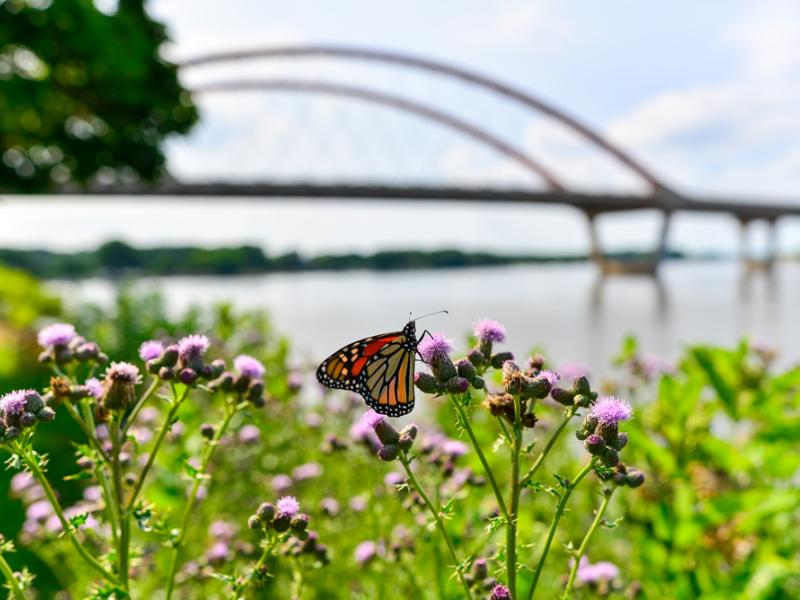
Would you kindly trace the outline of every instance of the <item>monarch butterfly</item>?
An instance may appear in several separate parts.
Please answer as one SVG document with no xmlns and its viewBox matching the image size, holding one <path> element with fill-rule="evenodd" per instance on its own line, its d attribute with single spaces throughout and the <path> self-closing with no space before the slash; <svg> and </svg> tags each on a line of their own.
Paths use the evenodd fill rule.
<svg viewBox="0 0 800 600">
<path fill-rule="evenodd" d="M 407 414 L 413 410 L 415 398 L 414 382 L 415 368 L 418 341 L 416 337 L 416 320 L 410 320 L 401 331 L 382 334 L 361 339 L 345 346 L 323 361 L 318 368 L 316 374 L 318 381 L 327 387 L 352 391 L 360 394 L 368 406 L 380 414 L 396 417 Z"/>
</svg>

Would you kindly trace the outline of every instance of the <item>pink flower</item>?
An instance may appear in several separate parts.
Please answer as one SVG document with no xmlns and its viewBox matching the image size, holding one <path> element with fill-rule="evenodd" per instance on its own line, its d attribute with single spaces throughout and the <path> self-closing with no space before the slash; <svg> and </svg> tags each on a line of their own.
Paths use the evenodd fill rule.
<svg viewBox="0 0 800 600">
<path fill-rule="evenodd" d="M 605 424 L 615 424 L 630 419 L 633 411 L 630 404 L 613 396 L 600 396 L 592 407 L 590 414 L 597 419 L 598 422 Z"/>
</svg>

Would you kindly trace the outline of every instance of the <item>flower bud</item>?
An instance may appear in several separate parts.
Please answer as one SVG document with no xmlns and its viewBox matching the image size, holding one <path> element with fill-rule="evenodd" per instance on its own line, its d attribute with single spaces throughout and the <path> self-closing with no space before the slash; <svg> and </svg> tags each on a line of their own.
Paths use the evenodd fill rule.
<svg viewBox="0 0 800 600">
<path fill-rule="evenodd" d="M 29 391 L 25 396 L 25 411 L 32 413 L 37 413 L 45 406 L 43 401 L 41 397 L 38 393 L 34 391 Z"/>
<path fill-rule="evenodd" d="M 627 445 L 628 439 L 628 434 L 624 432 L 620 432 L 612 442 L 611 445 L 613 447 L 617 450 L 621 450 Z"/>
<path fill-rule="evenodd" d="M 240 374 L 234 377 L 233 388 L 237 393 L 243 393 L 247 391 L 249 387 L 251 382 L 251 378 L 246 375 Z"/>
<path fill-rule="evenodd" d="M 374 424 L 374 430 L 378 438 L 384 445 L 395 444 L 399 441 L 399 433 L 385 418 L 381 418 Z"/>
<path fill-rule="evenodd" d="M 606 446 L 601 455 L 601 460 L 605 466 L 612 467 L 616 466 L 619 462 L 619 458 L 617 452 L 612 448 Z"/>
<path fill-rule="evenodd" d="M 641 486 L 645 481 L 645 474 L 637 469 L 630 469 L 626 475 L 626 482 L 629 487 L 634 488 Z"/>
<path fill-rule="evenodd" d="M 179 380 L 186 385 L 191 385 L 197 380 L 198 376 L 197 372 L 191 368 L 183 368 L 179 373 Z"/>
<path fill-rule="evenodd" d="M 592 396 L 590 395 L 578 394 L 574 394 L 573 401 L 576 406 L 587 408 L 591 406 L 592 400 Z"/>
<path fill-rule="evenodd" d="M 491 363 L 492 367 L 497 368 L 501 368 L 506 361 L 513 360 L 513 354 L 510 352 L 501 352 L 494 355 L 491 359 Z"/>
<path fill-rule="evenodd" d="M 32 426 L 38 421 L 35 414 L 28 412 L 24 412 L 20 417 L 20 423 L 23 428 Z"/>
<path fill-rule="evenodd" d="M 162 367 L 158 359 L 152 359 L 146 362 L 146 367 L 148 372 L 155 375 L 159 374 L 160 370 L 168 367 Z"/>
<path fill-rule="evenodd" d="M 476 367 L 483 367 L 485 360 L 485 358 L 482 352 L 478 348 L 474 348 L 467 353 L 467 358 L 471 364 L 472 364 Z"/>
<path fill-rule="evenodd" d="M 232 373 L 225 371 L 222 374 L 209 383 L 209 387 L 214 390 L 219 389 L 228 392 L 233 390 L 234 384 L 234 378 Z"/>
<path fill-rule="evenodd" d="M 607 444 L 613 445 L 618 436 L 618 427 L 616 423 L 612 422 L 604 422 L 598 424 L 596 428 L 596 432 L 601 435 Z"/>
<path fill-rule="evenodd" d="M 256 512 L 256 516 L 262 524 L 266 524 L 272 521 L 275 515 L 275 510 L 274 506 L 270 503 L 264 503 L 260 504 Z"/>
<path fill-rule="evenodd" d="M 431 368 L 434 375 L 439 382 L 446 382 L 457 375 L 456 369 L 449 357 L 445 355 L 436 358 L 431 365 Z"/>
<path fill-rule="evenodd" d="M 203 437 L 209 440 L 213 438 L 215 434 L 215 427 L 212 425 L 207 423 L 203 423 L 200 428 L 200 432 Z"/>
<path fill-rule="evenodd" d="M 556 387 L 551 390 L 550 394 L 553 400 L 565 406 L 572 406 L 574 402 L 574 394 L 569 391 Z"/>
<path fill-rule="evenodd" d="M 51 407 L 46 406 L 36 413 L 37 419 L 41 422 L 49 422 L 53 420 L 56 415 L 55 411 Z"/>
<path fill-rule="evenodd" d="M 468 380 L 462 377 L 456 376 L 448 380 L 446 384 L 446 388 L 449 393 L 455 394 L 459 394 L 464 393 L 468 390 L 469 386 Z"/>
<path fill-rule="evenodd" d="M 527 398 L 540 399 L 546 397 L 550 390 L 550 384 L 548 380 L 543 377 L 529 378 L 525 377 L 522 381 L 521 392 L 522 398 Z"/>
<path fill-rule="evenodd" d="M 272 521 L 273 528 L 279 533 L 287 532 L 290 527 L 291 523 L 291 517 L 284 513 L 278 512 Z"/>
<path fill-rule="evenodd" d="M 253 400 L 263 396 L 265 388 L 264 382 L 260 380 L 253 380 L 250 384 L 247 391 L 249 400 Z"/>
<path fill-rule="evenodd" d="M 256 408 L 263 408 L 266 404 L 266 399 L 262 396 L 261 396 L 254 398 L 250 398 L 250 401 L 252 405 Z"/>
<path fill-rule="evenodd" d="M 538 421 L 537 417 L 532 413 L 523 413 L 521 416 L 521 423 L 524 428 L 533 428 Z"/>
<path fill-rule="evenodd" d="M 290 526 L 293 532 L 302 532 L 306 531 L 308 526 L 309 520 L 309 515 L 301 513 L 296 515 L 291 519 Z"/>
<path fill-rule="evenodd" d="M 579 376 L 574 380 L 573 385 L 573 390 L 575 394 L 580 394 L 585 396 L 589 396 L 591 392 L 591 388 L 588 380 L 586 376 Z"/>
<path fill-rule="evenodd" d="M 428 373 L 422 372 L 415 373 L 415 384 L 418 389 L 424 393 L 433 394 L 439 392 L 439 385 L 435 377 L 434 377 Z"/>
<path fill-rule="evenodd" d="M 175 373 L 173 368 L 166 366 L 162 366 L 159 370 L 158 374 L 159 378 L 165 381 L 172 381 L 175 377 Z"/>
<path fill-rule="evenodd" d="M 411 449 L 413 445 L 414 439 L 407 435 L 404 434 L 399 437 L 398 445 L 401 450 L 407 451 Z"/>
<path fill-rule="evenodd" d="M 473 563 L 472 568 L 472 572 L 473 576 L 476 581 L 481 581 L 485 579 L 488 575 L 488 568 L 486 560 L 482 558 L 477 558 Z"/>
<path fill-rule="evenodd" d="M 211 376 L 210 378 L 214 379 L 220 376 L 225 370 L 225 361 L 222 359 L 215 359 L 210 363 L 209 367 L 211 370 Z"/>
<path fill-rule="evenodd" d="M 261 521 L 257 515 L 251 515 L 248 520 L 247 523 L 248 528 L 252 530 L 259 530 L 263 526 Z"/>
<path fill-rule="evenodd" d="M 72 360 L 73 356 L 71 351 L 64 347 L 57 347 L 54 349 L 55 353 L 55 362 L 60 365 L 66 364 Z"/>
<path fill-rule="evenodd" d="M 177 364 L 179 356 L 179 348 L 177 344 L 172 344 L 166 347 L 159 360 L 161 365 L 167 367 L 173 367 Z"/>
<path fill-rule="evenodd" d="M 475 367 L 469 360 L 465 359 L 460 359 L 456 365 L 458 375 L 468 380 L 472 380 L 477 374 Z"/>
<path fill-rule="evenodd" d="M 20 436 L 20 430 L 16 427 L 12 426 L 5 429 L 4 439 L 7 441 L 11 441 L 15 439 Z"/>
<path fill-rule="evenodd" d="M 485 382 L 483 378 L 478 376 L 475 376 L 470 382 L 473 388 L 478 389 L 476 390 L 484 389 L 485 387 Z"/>
<path fill-rule="evenodd" d="M 600 455 L 604 451 L 606 446 L 605 442 L 601 436 L 596 434 L 591 434 L 585 439 L 584 444 L 585 447 L 588 452 L 593 455 Z"/>
<path fill-rule="evenodd" d="M 398 457 L 400 449 L 399 445 L 395 444 L 389 444 L 384 446 L 379 449 L 377 454 L 380 459 L 384 461 L 389 462 L 394 460 Z"/>
<path fill-rule="evenodd" d="M 208 380 L 212 379 L 213 371 L 209 365 L 203 365 L 200 369 L 198 375 L 202 378 Z"/>
</svg>

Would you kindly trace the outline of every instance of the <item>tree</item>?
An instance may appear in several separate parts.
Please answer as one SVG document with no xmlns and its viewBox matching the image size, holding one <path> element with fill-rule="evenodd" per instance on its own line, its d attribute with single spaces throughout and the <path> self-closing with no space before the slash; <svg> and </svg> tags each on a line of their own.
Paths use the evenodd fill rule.
<svg viewBox="0 0 800 600">
<path fill-rule="evenodd" d="M 167 136 L 186 133 L 197 120 L 197 111 L 188 92 L 178 83 L 177 68 L 160 57 L 160 47 L 168 39 L 163 25 L 148 17 L 143 0 L 120 0 L 114 14 L 101 13 L 90 0 L 0 0 L 0 163 L 0 191 L 42 191 L 58 187 L 74 187 L 93 181 L 106 183 L 156 179 L 165 173 L 165 158 L 161 147 Z"/>
</svg>

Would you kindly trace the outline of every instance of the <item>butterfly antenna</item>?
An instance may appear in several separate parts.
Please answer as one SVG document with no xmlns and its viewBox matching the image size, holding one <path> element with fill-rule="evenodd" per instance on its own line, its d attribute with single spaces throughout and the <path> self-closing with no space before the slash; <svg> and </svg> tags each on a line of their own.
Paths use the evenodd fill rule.
<svg viewBox="0 0 800 600">
<path fill-rule="evenodd" d="M 444 310 L 441 310 L 426 314 L 421 316 L 414 319 L 415 322 L 423 318 L 435 315 L 444 313 L 445 314 L 449 314 L 449 311 L 442 309 Z M 411 316 L 410 314 L 409 321 L 411 321 Z"/>
</svg>

